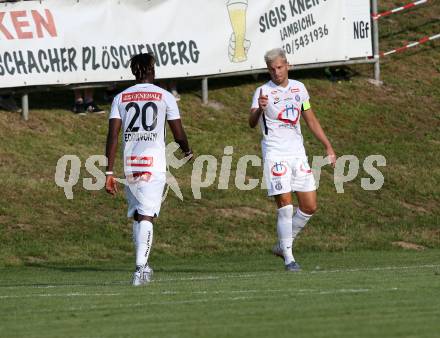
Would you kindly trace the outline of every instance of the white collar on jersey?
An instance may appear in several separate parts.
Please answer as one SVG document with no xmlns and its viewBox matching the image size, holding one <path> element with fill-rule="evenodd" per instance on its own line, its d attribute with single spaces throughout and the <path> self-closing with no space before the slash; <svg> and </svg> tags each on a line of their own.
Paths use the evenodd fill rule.
<svg viewBox="0 0 440 338">
<path fill-rule="evenodd" d="M 269 82 L 269 86 L 276 89 L 281 91 L 284 92 L 288 91 L 290 89 L 291 85 L 291 81 L 292 80 L 288 79 L 288 85 L 285 87 L 280 86 L 275 84 L 271 79 Z"/>
<path fill-rule="evenodd" d="M 145 86 L 154 85 L 152 83 L 137 83 L 133 86 Z"/>
</svg>

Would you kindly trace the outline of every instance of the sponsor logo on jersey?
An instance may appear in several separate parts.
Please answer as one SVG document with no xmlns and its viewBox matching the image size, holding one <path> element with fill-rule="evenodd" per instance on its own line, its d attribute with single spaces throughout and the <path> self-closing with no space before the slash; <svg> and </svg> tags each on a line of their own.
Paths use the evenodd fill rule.
<svg viewBox="0 0 440 338">
<path fill-rule="evenodd" d="M 286 105 L 279 113 L 277 119 L 278 117 L 278 120 L 283 122 L 292 126 L 294 126 L 298 123 L 301 113 L 300 109 L 293 105 Z"/>
<path fill-rule="evenodd" d="M 153 174 L 151 173 L 153 172 L 145 171 L 143 171 L 139 172 L 134 172 L 126 175 L 127 182 L 131 184 L 136 183 L 141 181 L 148 182 L 150 181 Z"/>
<path fill-rule="evenodd" d="M 282 190 L 283 188 L 282 183 L 279 181 L 277 181 L 275 185 L 275 189 L 278 190 Z"/>
<path fill-rule="evenodd" d="M 273 176 L 278 177 L 285 175 L 287 172 L 287 166 L 281 162 L 275 162 L 271 169 L 271 172 Z"/>
<path fill-rule="evenodd" d="M 161 101 L 162 99 L 162 93 L 152 92 L 133 92 L 131 93 L 126 93 L 122 94 L 122 101 L 123 103 L 127 102 L 144 101 Z"/>
<path fill-rule="evenodd" d="M 300 89 L 298 88 L 294 88 L 296 87 L 290 89 L 291 93 L 296 93 L 300 92 Z"/>
<path fill-rule="evenodd" d="M 300 102 L 301 99 L 299 95 L 298 94 L 295 96 L 295 100 L 298 102 Z"/>
<path fill-rule="evenodd" d="M 278 90 L 275 90 L 270 93 L 273 95 L 274 95 L 278 93 Z"/>
<path fill-rule="evenodd" d="M 129 156 L 127 157 L 126 158 L 126 166 L 137 167 L 152 167 L 154 162 L 153 159 L 153 157 L 149 156 Z"/>
</svg>

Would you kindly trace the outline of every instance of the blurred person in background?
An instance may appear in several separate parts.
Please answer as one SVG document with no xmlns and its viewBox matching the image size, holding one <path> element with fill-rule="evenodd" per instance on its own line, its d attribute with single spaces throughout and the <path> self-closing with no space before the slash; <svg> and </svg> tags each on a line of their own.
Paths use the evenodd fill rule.
<svg viewBox="0 0 440 338">
<path fill-rule="evenodd" d="M 94 101 L 94 88 L 86 88 L 82 91 L 81 89 L 74 89 L 74 93 L 75 101 L 72 110 L 75 114 L 81 115 L 85 115 L 86 113 L 99 114 L 103 114 L 106 112 L 98 106 Z"/>
<path fill-rule="evenodd" d="M 12 95 L 8 94 L 4 94 L 6 95 L 0 95 L 0 110 L 5 110 L 11 112 L 17 113 L 21 113 L 22 109 L 18 106 L 15 100 Z"/>
</svg>

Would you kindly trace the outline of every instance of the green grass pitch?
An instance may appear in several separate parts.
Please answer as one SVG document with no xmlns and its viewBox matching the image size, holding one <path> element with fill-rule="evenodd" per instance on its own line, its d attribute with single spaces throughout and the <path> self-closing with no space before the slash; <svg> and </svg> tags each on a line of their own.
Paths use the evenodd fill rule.
<svg viewBox="0 0 440 338">
<path fill-rule="evenodd" d="M 154 280 L 147 287 L 130 287 L 131 263 L 84 266 L 47 265 L 26 267 L 9 267 L 1 269 L 0 296 L 0 337 L 9 337 L 407 337 L 435 337 L 439 335 L 440 299 L 440 250 L 428 250 L 421 252 L 395 251 L 382 252 L 364 251 L 353 253 L 309 253 L 299 257 L 305 271 L 298 273 L 283 272 L 281 260 L 270 255 L 217 257 L 180 259 L 153 256 Z"/>
</svg>

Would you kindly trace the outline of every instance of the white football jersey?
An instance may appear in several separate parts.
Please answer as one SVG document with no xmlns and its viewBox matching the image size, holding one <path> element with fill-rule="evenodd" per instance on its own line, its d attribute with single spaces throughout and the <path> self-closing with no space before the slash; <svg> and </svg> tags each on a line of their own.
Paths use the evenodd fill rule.
<svg viewBox="0 0 440 338">
<path fill-rule="evenodd" d="M 124 152 L 124 172 L 166 172 L 166 156 L 165 152 L 166 120 L 171 120 L 180 119 L 180 115 L 175 98 L 171 93 L 153 84 L 147 83 L 137 84 L 125 90 L 116 96 L 113 101 L 110 114 L 109 119 L 117 118 L 122 120 L 122 140 Z"/>
<path fill-rule="evenodd" d="M 261 115 L 259 122 L 263 134 L 262 145 L 263 158 L 286 157 L 306 157 L 301 130 L 300 121 L 302 112 L 310 108 L 309 95 L 303 83 L 293 80 L 289 80 L 288 87 L 277 86 L 271 80 L 257 89 L 253 97 L 252 108 L 259 108 L 258 101 L 261 88 L 263 95 L 268 95 L 268 105 L 265 111 Z"/>
</svg>

